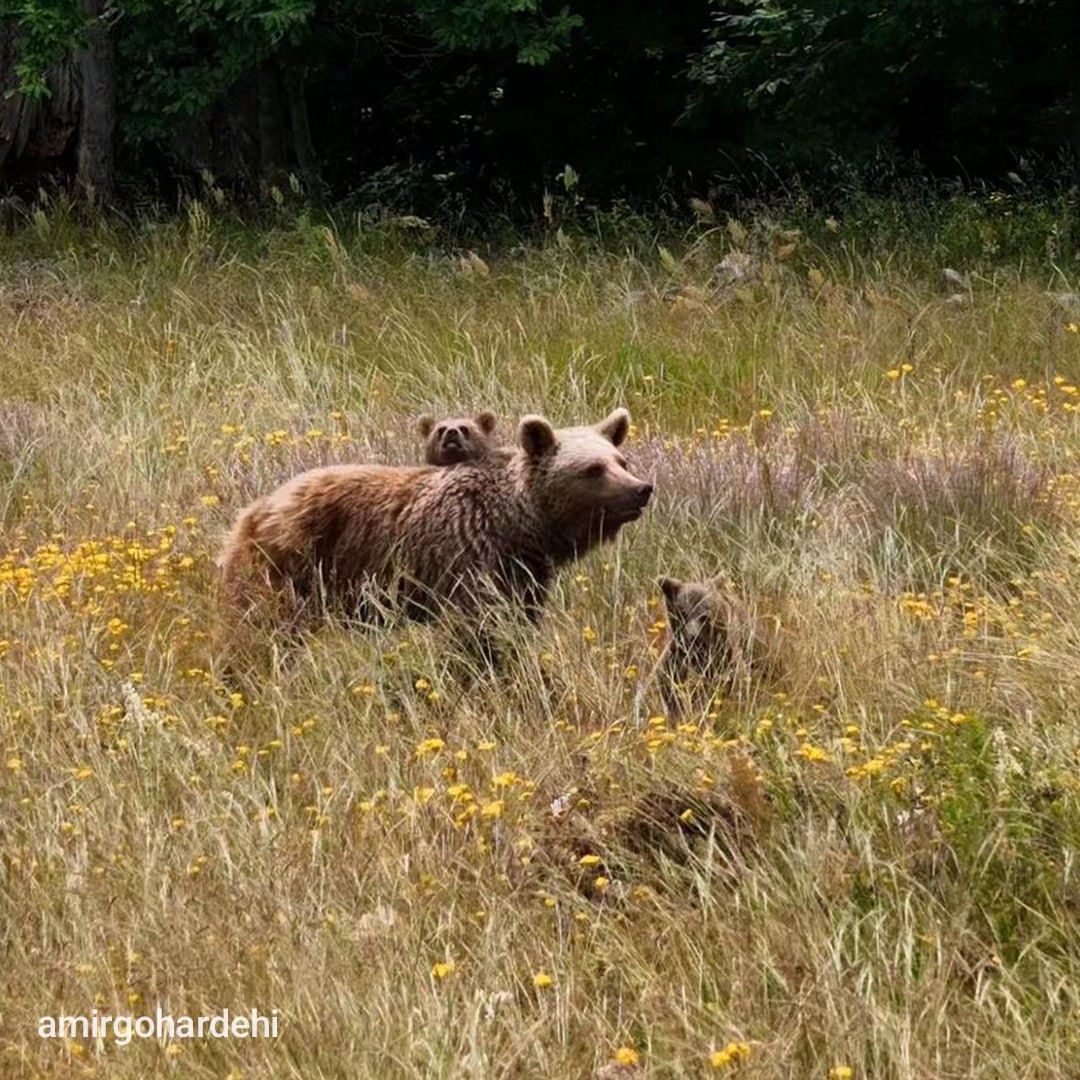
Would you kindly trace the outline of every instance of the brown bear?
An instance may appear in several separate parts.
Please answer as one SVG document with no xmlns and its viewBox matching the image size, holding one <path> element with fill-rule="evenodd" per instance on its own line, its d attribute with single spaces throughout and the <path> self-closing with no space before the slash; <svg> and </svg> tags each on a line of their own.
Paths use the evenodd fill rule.
<svg viewBox="0 0 1080 1080">
<path fill-rule="evenodd" d="M 664 597 L 669 628 L 668 642 L 657 666 L 657 676 L 665 703 L 670 710 L 678 712 L 681 705 L 680 691 L 690 676 L 703 678 L 710 689 L 731 690 L 740 680 L 770 681 L 777 673 L 779 621 L 760 614 L 742 598 L 733 582 L 723 574 L 703 582 L 686 582 L 664 576 L 658 582 Z"/>
<path fill-rule="evenodd" d="M 234 617 L 266 611 L 290 627 L 304 611 L 321 609 L 327 600 L 352 612 L 373 596 L 400 604 L 406 615 L 422 618 L 447 605 L 472 618 L 490 601 L 505 600 L 535 621 L 556 568 L 580 556 L 640 516 L 652 495 L 653 485 L 633 475 L 619 449 L 629 431 L 629 413 L 621 408 L 596 425 L 556 430 L 540 415 L 520 419 L 515 448 L 450 468 L 338 465 L 302 472 L 240 512 L 218 560 L 226 602 Z"/>
<path fill-rule="evenodd" d="M 450 418 L 438 421 L 431 415 L 425 414 L 418 418 L 418 428 L 421 436 L 425 441 L 425 460 L 428 465 L 447 466 L 467 461 L 478 460 L 488 454 L 494 445 L 491 437 L 496 425 L 496 417 L 491 411 L 483 411 L 472 417 Z"/>
</svg>

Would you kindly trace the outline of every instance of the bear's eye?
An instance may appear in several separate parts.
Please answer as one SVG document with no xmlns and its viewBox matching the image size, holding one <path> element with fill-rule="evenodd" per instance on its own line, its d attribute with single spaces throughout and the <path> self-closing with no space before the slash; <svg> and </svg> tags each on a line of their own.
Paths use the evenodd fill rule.
<svg viewBox="0 0 1080 1080">
<path fill-rule="evenodd" d="M 602 464 L 598 463 L 587 467 L 584 474 L 588 479 L 598 479 L 604 475 L 606 471 L 606 466 Z"/>
<path fill-rule="evenodd" d="M 627 469 L 627 460 L 623 457 L 620 456 L 615 459 L 618 466 L 622 469 Z"/>
</svg>

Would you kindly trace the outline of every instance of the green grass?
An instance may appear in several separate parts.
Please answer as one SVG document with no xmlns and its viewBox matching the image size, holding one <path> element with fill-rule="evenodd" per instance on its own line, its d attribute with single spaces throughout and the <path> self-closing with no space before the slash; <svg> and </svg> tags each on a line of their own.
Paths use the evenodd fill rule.
<svg viewBox="0 0 1080 1080">
<path fill-rule="evenodd" d="M 918 208 L 880 208 L 831 226 L 779 212 L 659 240 L 639 223 L 617 237 L 576 232 L 466 258 L 452 236 L 400 222 L 327 224 L 285 215 L 256 229 L 194 203 L 176 218 L 86 223 L 64 206 L 45 207 L 24 232 L 0 240 L 0 865 L 0 1075 L 21 1076 L 828 1077 L 1073 1077 L 1080 1054 L 1078 911 L 1080 631 L 1080 334 L 1061 294 L 1076 287 L 1041 244 L 1054 214 L 1031 211 L 991 248 L 971 246 L 997 208 L 923 209 L 924 230 L 899 228 Z M 621 403 L 633 412 L 632 458 L 658 485 L 656 504 L 613 545 L 562 572 L 541 628 L 523 639 L 503 679 L 470 681 L 445 627 L 388 626 L 363 637 L 331 624 L 230 697 L 209 642 L 215 619 L 212 559 L 231 519 L 247 500 L 307 465 L 328 460 L 417 460 L 416 414 L 494 408 L 506 439 L 526 411 L 568 423 L 598 419 Z M 680 717 L 665 717 L 649 676 L 664 639 L 657 576 L 704 577 L 724 570 L 779 616 L 788 643 L 780 688 L 748 686 Z M 41 1014 L 153 1012 L 158 1004 L 175 1014 L 279 1008 L 279 1040 L 117 1045 L 39 1040 Z M 725 286 L 713 269 L 733 249 L 754 255 L 755 273 Z M 954 293 L 939 278 L 943 264 L 972 275 L 970 288 Z M 709 1056 L 735 1042 L 751 1049 L 715 1068 Z"/>
</svg>

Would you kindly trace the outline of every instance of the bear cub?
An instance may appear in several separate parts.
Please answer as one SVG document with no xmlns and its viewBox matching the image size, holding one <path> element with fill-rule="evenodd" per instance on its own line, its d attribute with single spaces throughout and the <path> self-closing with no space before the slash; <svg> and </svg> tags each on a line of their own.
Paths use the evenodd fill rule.
<svg viewBox="0 0 1080 1080">
<path fill-rule="evenodd" d="M 418 419 L 418 429 L 424 441 L 424 458 L 427 464 L 437 466 L 447 466 L 463 462 L 481 460 L 495 447 L 492 437 L 497 422 L 494 414 L 489 411 L 482 411 L 474 416 L 443 419 L 438 421 L 427 413 Z"/>
<path fill-rule="evenodd" d="M 742 597 L 732 581 L 723 574 L 702 582 L 686 582 L 668 577 L 661 578 L 658 583 L 663 593 L 669 627 L 669 639 L 656 669 L 665 705 L 674 712 L 680 711 L 681 691 L 689 688 L 689 679 L 702 680 L 704 688 L 729 691 L 740 682 L 774 678 L 777 665 L 779 619 L 762 616 Z"/>
</svg>

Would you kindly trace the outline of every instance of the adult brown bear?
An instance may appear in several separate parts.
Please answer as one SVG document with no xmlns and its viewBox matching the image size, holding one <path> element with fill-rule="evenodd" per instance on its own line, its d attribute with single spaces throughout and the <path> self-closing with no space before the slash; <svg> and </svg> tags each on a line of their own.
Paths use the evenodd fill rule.
<svg viewBox="0 0 1080 1080">
<path fill-rule="evenodd" d="M 450 468 L 343 465 L 314 469 L 296 476 L 240 512 L 218 561 L 226 603 L 234 619 L 268 612 L 275 623 L 291 627 L 305 610 L 321 610 L 327 601 L 351 611 L 375 593 L 400 603 L 408 615 L 419 618 L 446 607 L 469 616 L 480 616 L 485 605 L 505 600 L 534 619 L 539 615 L 555 569 L 616 535 L 621 526 L 639 517 L 651 497 L 653 485 L 632 475 L 620 449 L 629 431 L 629 413 L 621 408 L 596 425 L 555 430 L 545 418 L 527 415 L 519 423 L 515 448 Z"/>
</svg>

